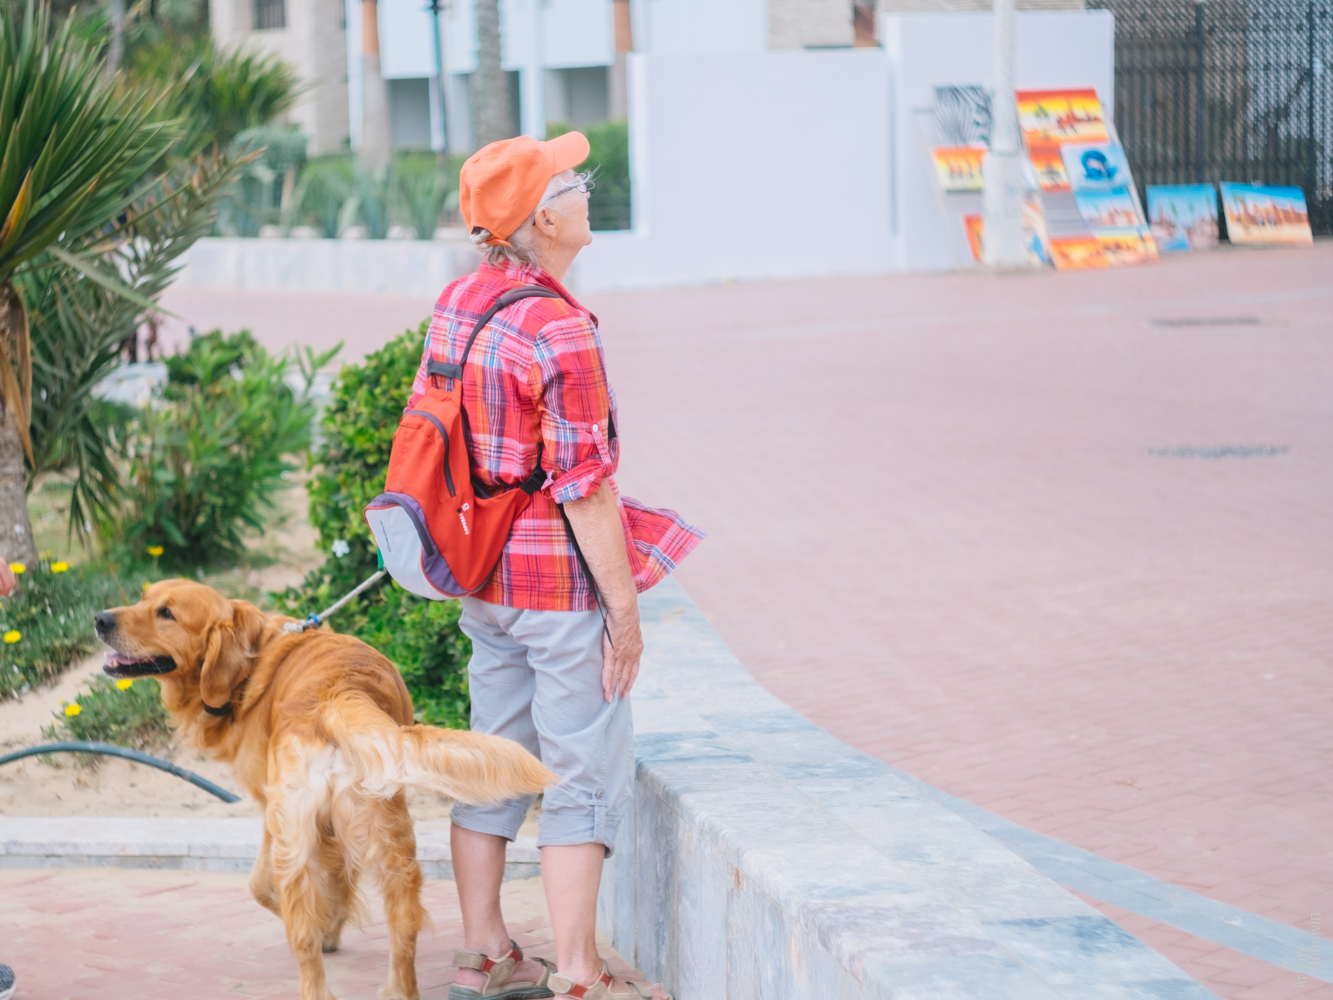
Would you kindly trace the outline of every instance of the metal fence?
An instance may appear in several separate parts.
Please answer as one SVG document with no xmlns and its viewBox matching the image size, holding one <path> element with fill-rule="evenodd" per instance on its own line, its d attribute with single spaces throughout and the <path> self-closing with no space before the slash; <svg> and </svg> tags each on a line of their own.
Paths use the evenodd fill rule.
<svg viewBox="0 0 1333 1000">
<path fill-rule="evenodd" d="M 1304 188 L 1315 234 L 1333 234 L 1333 0 L 1091 0 L 1088 5 L 1111 10 L 1115 17 L 1115 121 L 1139 185 L 1228 181 L 1292 185 Z"/>
</svg>

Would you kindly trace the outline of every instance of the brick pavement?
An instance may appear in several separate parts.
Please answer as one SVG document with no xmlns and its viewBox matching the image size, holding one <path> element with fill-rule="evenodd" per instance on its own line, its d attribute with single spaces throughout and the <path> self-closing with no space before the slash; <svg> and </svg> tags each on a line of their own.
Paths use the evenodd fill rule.
<svg viewBox="0 0 1333 1000">
<path fill-rule="evenodd" d="M 588 296 L 602 323 L 625 447 L 621 483 L 628 494 L 682 511 L 712 535 L 680 569 L 680 580 L 756 678 L 808 717 L 859 748 L 1020 824 L 1226 902 L 1299 927 L 1333 911 L 1333 613 L 1333 392 L 1333 244 L 1308 250 L 1217 251 L 1139 269 L 1004 277 L 938 275 L 797 281 Z M 1236 955 L 1242 973 L 1185 965 L 1219 994 L 1240 996 L 1232 979 L 1268 975 L 1273 967 Z M 1265 445 L 1287 450 L 1266 457 L 1186 458 L 1151 454 L 1156 449 Z M 339 339 L 339 309 L 297 296 L 307 323 Z M 1301 995 L 1330 997 L 1313 979 Z"/>
<path fill-rule="evenodd" d="M 246 887 L 248 875 L 128 869 L 75 869 L 71 870 L 0 870 L 0 959 L 15 968 L 19 988 L 16 1000 L 199 1000 L 224 995 L 285 998 L 299 995 L 297 967 L 286 945 L 281 921 L 253 901 Z M 345 930 L 341 951 L 325 957 L 332 991 L 344 998 L 376 996 L 388 972 L 388 945 L 378 900 L 371 900 L 366 926 Z M 422 1000 L 445 1000 L 455 973 L 448 964 L 455 949 L 463 946 L 453 882 L 427 881 L 423 897 L 435 925 L 419 938 L 417 968 Z M 539 879 L 505 882 L 502 892 L 506 917 L 518 943 L 531 954 L 554 959 L 554 949 Z M 625 963 L 607 946 L 603 952 L 618 972 L 628 971 Z"/>
<path fill-rule="evenodd" d="M 651 503 L 674 505 L 713 534 L 680 569 L 681 581 L 757 679 L 820 725 L 871 754 L 1020 824 L 1212 897 L 1299 927 L 1333 910 L 1333 532 L 1333 320 L 1333 244 L 1310 251 L 1223 252 L 1136 270 L 994 278 L 948 275 L 750 285 L 596 297 L 622 411 L 625 492 Z M 1257 445 L 1289 449 L 1271 457 L 1208 459 L 1153 456 L 1153 449 Z M 1234 976 L 1193 962 L 1192 971 L 1216 992 L 1234 994 Z M 1333 988 L 1309 981 L 1307 995 L 1333 997 Z"/>
</svg>

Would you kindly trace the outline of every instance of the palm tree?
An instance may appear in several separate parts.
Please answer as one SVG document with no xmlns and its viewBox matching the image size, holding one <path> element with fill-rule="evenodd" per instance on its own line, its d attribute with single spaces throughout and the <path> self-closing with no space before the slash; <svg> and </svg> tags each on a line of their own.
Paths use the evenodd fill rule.
<svg viewBox="0 0 1333 1000">
<path fill-rule="evenodd" d="M 477 68 L 473 78 L 476 143 L 479 148 L 492 142 L 513 137 L 515 132 L 508 80 L 501 61 L 501 39 L 498 0 L 476 0 L 476 15 L 478 39 Z"/>
<path fill-rule="evenodd" d="M 25 304 L 12 283 L 17 271 L 55 260 L 80 272 L 85 279 L 134 295 L 96 261 L 96 247 L 89 244 L 118 217 L 134 196 L 131 187 L 165 154 L 174 134 L 171 126 L 155 119 L 154 107 L 141 89 L 120 89 L 104 79 L 95 47 L 73 35 L 71 18 L 53 32 L 48 3 L 29 0 L 20 15 L 12 4 L 0 17 L 0 407 L 0 559 L 34 562 L 37 553 L 26 508 L 24 457 L 33 460 L 29 427 L 31 416 L 32 356 Z"/>
</svg>

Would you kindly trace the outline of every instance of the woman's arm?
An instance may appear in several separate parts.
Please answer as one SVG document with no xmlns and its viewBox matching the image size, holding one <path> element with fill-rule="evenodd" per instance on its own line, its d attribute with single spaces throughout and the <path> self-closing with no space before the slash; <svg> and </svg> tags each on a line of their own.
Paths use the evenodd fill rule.
<svg viewBox="0 0 1333 1000">
<path fill-rule="evenodd" d="M 617 499 L 608 481 L 604 478 L 596 491 L 583 499 L 566 503 L 564 510 L 605 605 L 610 642 L 603 636 L 603 685 L 605 698 L 609 703 L 617 692 L 623 697 L 628 695 L 636 679 L 643 647 L 636 592 L 626 550 L 626 542 Z"/>
</svg>

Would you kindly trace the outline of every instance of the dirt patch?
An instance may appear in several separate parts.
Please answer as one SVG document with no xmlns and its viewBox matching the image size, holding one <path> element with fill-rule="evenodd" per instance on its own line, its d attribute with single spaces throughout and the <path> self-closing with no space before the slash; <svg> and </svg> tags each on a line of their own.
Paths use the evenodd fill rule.
<svg viewBox="0 0 1333 1000">
<path fill-rule="evenodd" d="M 230 765 L 210 760 L 192 748 L 173 743 L 155 753 L 243 797 L 240 803 L 227 804 L 181 779 L 147 766 L 105 757 L 94 767 L 79 766 L 71 755 L 26 759 L 0 766 L 0 814 L 11 816 L 242 816 L 259 814 L 258 806 L 245 794 L 233 777 Z M 55 685 L 31 692 L 19 699 L 0 702 L 0 752 L 46 742 L 40 731 L 59 715 L 63 703 L 71 700 L 101 668 L 101 655 L 86 659 L 64 674 Z M 447 820 L 451 801 L 441 796 L 413 792 L 408 794 L 412 815 L 419 820 Z"/>
</svg>

